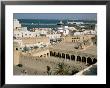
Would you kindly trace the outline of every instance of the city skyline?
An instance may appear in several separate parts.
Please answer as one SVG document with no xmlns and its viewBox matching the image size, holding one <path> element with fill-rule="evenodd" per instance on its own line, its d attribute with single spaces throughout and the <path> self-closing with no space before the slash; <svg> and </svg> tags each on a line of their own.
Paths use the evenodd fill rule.
<svg viewBox="0 0 110 88">
<path fill-rule="evenodd" d="M 64 19 L 68 19 L 81 20 L 95 20 L 96 22 L 97 18 L 97 14 L 95 13 L 14 13 L 13 16 L 14 19 L 60 19 L 60 20 Z"/>
<path fill-rule="evenodd" d="M 49 23 L 50 24 L 54 23 L 57 23 L 56 20 L 41 20 L 45 22 L 44 23 L 43 25 L 36 25 L 40 18 L 45 19 L 43 18 L 47 18 L 52 19 L 56 17 L 60 19 L 64 16 L 64 18 L 73 17 L 73 14 L 51 14 L 47 13 L 49 14 L 28 14 L 28 16 L 25 14 L 20 17 L 27 18 L 29 19 L 14 19 L 13 22 L 13 49 L 13 75 L 62 75 L 97 75 L 97 36 L 96 23 L 88 22 L 89 23 L 81 21 L 83 22 L 78 21 L 78 22 L 73 21 L 75 22 L 68 21 L 66 26 L 63 23 L 63 21 L 55 25 L 50 27 Z M 88 15 L 86 14 L 80 15 L 82 16 L 76 15 L 80 17 Z M 15 14 L 16 17 L 22 15 L 16 14 L 18 15 Z M 94 16 L 91 13 L 92 17 L 96 17 L 95 13 Z M 39 19 L 38 19 L 34 17 L 39 16 Z M 86 16 L 91 18 L 90 14 L 89 16 Z M 69 20 L 73 20 L 72 18 Z"/>
</svg>

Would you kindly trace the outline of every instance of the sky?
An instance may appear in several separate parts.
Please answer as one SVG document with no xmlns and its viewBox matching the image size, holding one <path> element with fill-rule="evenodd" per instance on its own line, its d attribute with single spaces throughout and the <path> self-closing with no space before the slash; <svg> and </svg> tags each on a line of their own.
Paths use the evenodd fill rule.
<svg viewBox="0 0 110 88">
<path fill-rule="evenodd" d="M 97 14 L 95 13 L 14 13 L 13 16 L 14 19 L 69 19 L 82 20 L 97 20 Z"/>
</svg>

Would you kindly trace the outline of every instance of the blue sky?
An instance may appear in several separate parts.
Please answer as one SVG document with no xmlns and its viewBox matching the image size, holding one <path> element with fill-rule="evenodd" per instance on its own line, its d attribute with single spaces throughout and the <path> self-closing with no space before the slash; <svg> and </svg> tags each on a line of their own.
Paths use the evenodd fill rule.
<svg viewBox="0 0 110 88">
<path fill-rule="evenodd" d="M 97 18 L 97 14 L 95 13 L 14 13 L 13 15 L 14 19 L 70 19 L 83 20 L 96 20 Z"/>
</svg>

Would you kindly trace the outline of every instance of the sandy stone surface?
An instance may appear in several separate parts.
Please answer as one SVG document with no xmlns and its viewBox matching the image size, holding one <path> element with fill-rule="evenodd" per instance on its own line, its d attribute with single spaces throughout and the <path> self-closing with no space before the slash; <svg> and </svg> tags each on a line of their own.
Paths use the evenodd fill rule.
<svg viewBox="0 0 110 88">
<path fill-rule="evenodd" d="M 62 59 L 63 58 L 50 57 L 48 58 L 36 59 L 28 58 L 24 58 L 21 60 L 20 61 L 21 64 L 23 64 L 23 67 L 13 66 L 13 74 L 16 75 L 47 75 L 47 66 L 50 66 L 52 72 L 54 72 L 54 69 L 59 65 L 57 64 L 64 61 L 65 65 L 69 66 L 69 70 L 72 71 L 70 70 L 78 69 L 79 71 L 87 67 L 84 63 L 71 61 Z"/>
</svg>

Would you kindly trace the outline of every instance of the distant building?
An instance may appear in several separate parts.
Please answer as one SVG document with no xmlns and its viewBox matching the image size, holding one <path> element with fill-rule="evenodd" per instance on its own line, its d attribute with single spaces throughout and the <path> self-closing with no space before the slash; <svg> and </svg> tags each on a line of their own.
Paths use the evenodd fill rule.
<svg viewBox="0 0 110 88">
<path fill-rule="evenodd" d="M 74 34 L 75 36 L 80 35 L 84 35 L 84 32 L 75 32 Z"/>
<path fill-rule="evenodd" d="M 65 36 L 69 34 L 69 30 L 68 26 L 64 26 L 63 22 L 61 21 L 56 25 L 58 25 L 57 30 L 57 32 L 61 34 L 62 37 L 64 35 Z"/>
<path fill-rule="evenodd" d="M 82 22 L 76 22 L 73 20 L 68 20 L 67 23 L 70 24 L 77 24 L 75 25 L 85 24 Z"/>
<path fill-rule="evenodd" d="M 64 42 L 73 43 L 79 42 L 90 41 L 92 37 L 95 37 L 95 35 L 79 35 L 81 36 L 77 35 L 79 36 L 68 36 L 64 37 Z"/>
<path fill-rule="evenodd" d="M 13 26 L 14 24 L 14 29 L 16 29 L 20 27 L 21 27 L 21 25 L 17 19 L 14 19 Z"/>
<path fill-rule="evenodd" d="M 42 29 L 38 29 L 36 30 L 35 31 L 36 35 L 38 36 L 42 35 L 40 36 L 45 35 L 46 37 L 48 30 Z"/>
<path fill-rule="evenodd" d="M 64 31 L 63 32 L 64 36 L 68 35 L 69 34 L 69 30 L 68 26 L 64 26 Z"/>
<path fill-rule="evenodd" d="M 37 37 L 35 38 L 22 38 L 22 41 L 24 45 L 33 44 L 33 45 L 38 43 L 42 43 L 41 42 L 47 45 L 49 45 L 49 39 L 46 37 Z"/>
<path fill-rule="evenodd" d="M 17 38 L 30 37 L 36 37 L 36 32 L 24 31 L 14 31 L 14 37 Z"/>
<path fill-rule="evenodd" d="M 48 34 L 45 36 L 51 40 L 52 39 L 56 39 L 61 38 L 61 34 Z"/>
</svg>

